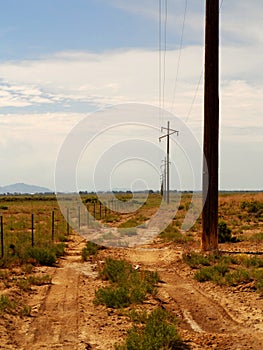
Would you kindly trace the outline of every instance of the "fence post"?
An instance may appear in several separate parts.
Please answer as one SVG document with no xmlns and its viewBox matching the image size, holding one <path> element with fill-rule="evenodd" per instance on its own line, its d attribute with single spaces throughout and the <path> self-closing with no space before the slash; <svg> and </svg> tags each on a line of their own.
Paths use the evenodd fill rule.
<svg viewBox="0 0 263 350">
<path fill-rule="evenodd" d="M 67 208 L 67 235 L 69 235 L 69 208 Z"/>
<path fill-rule="evenodd" d="M 102 217 L 102 203 L 100 201 L 100 221 Z"/>
<path fill-rule="evenodd" d="M 80 211 L 80 205 L 78 208 L 78 230 L 80 231 L 81 222 Z"/>
<path fill-rule="evenodd" d="M 96 220 L 96 202 L 94 202 L 93 215 L 94 213 L 93 217 L 94 215 L 94 220 Z"/>
<path fill-rule="evenodd" d="M 3 217 L 1 214 L 0 219 L 1 235 L 1 256 L 3 259 L 4 253 L 4 237 L 3 222 Z"/>
<path fill-rule="evenodd" d="M 32 212 L 31 217 L 31 242 L 33 248 L 34 246 L 34 215 Z"/>
<path fill-rule="evenodd" d="M 90 222 L 89 208 L 89 205 L 87 205 L 87 226 L 89 226 Z"/>
<path fill-rule="evenodd" d="M 54 241 L 54 215 L 55 213 L 53 209 L 52 214 L 52 241 Z"/>
</svg>

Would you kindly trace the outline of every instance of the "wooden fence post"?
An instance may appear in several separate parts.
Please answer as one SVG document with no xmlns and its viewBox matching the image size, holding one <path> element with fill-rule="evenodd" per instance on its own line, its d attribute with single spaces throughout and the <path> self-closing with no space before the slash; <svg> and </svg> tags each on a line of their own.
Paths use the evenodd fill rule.
<svg viewBox="0 0 263 350">
<path fill-rule="evenodd" d="M 87 226 L 89 226 L 90 222 L 90 218 L 89 209 L 89 205 L 87 205 Z"/>
<path fill-rule="evenodd" d="M 31 244 L 33 248 L 34 246 L 34 215 L 32 212 L 31 217 Z"/>
<path fill-rule="evenodd" d="M 67 208 L 67 235 L 69 235 L 69 208 Z"/>
<path fill-rule="evenodd" d="M 102 217 L 102 203 L 100 201 L 100 220 Z"/>
<path fill-rule="evenodd" d="M 94 216 L 93 214 L 94 217 L 94 220 L 96 220 L 96 202 L 94 202 L 94 206 L 93 210 L 94 208 L 93 212 Z"/>
<path fill-rule="evenodd" d="M 4 253 L 4 236 L 3 221 L 3 217 L 1 214 L 0 219 L 1 235 L 1 256 L 3 259 Z"/>
<path fill-rule="evenodd" d="M 80 209 L 80 205 L 78 208 L 78 229 L 80 232 L 81 220 Z"/>
<path fill-rule="evenodd" d="M 52 241 L 54 241 L 54 215 L 55 213 L 53 209 L 52 214 Z"/>
</svg>

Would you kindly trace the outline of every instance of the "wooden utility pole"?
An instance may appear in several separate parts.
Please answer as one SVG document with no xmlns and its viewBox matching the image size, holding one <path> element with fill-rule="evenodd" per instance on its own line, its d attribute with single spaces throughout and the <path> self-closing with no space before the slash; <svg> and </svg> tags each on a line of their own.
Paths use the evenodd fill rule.
<svg viewBox="0 0 263 350">
<path fill-rule="evenodd" d="M 205 52 L 205 56 L 204 101 L 204 141 L 203 148 L 204 154 L 207 164 L 206 168 L 204 159 L 203 170 L 203 200 L 202 231 L 202 251 L 213 251 L 218 250 L 218 234 L 217 230 L 218 226 L 218 149 L 219 127 L 219 0 L 206 0 Z M 207 197 L 204 196 L 207 187 Z"/>
</svg>

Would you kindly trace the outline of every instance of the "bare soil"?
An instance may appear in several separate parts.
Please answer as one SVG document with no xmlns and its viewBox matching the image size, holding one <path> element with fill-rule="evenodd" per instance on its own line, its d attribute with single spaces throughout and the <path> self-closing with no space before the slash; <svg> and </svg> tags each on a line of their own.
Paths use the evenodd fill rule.
<svg viewBox="0 0 263 350">
<path fill-rule="evenodd" d="M 37 267 L 34 272 L 41 274 L 51 274 L 53 283 L 42 286 L 33 286 L 28 293 L 23 293 L 16 289 L 7 293 L 21 293 L 21 298 L 24 302 L 32 307 L 31 316 L 20 317 L 12 314 L 2 314 L 0 324 L 0 334 L 1 338 L 0 349 L 30 349 L 34 350 L 43 349 L 114 349 L 114 344 L 123 340 L 131 324 L 124 311 L 110 309 L 93 303 L 95 291 L 105 283 L 98 278 L 98 271 L 106 256 L 110 256 L 114 258 L 125 258 L 135 266 L 144 269 L 157 270 L 161 278 L 156 296 L 146 301 L 140 308 L 151 310 L 158 305 L 172 312 L 178 319 L 178 330 L 184 342 L 184 349 L 192 349 L 245 350 L 250 349 L 259 350 L 263 348 L 263 298 L 253 290 L 253 286 L 245 285 L 237 287 L 221 287 L 208 282 L 200 284 L 193 279 L 193 272 L 182 260 L 182 255 L 186 250 L 199 248 L 193 243 L 192 247 L 175 244 L 166 244 L 157 241 L 153 244 L 129 249 L 109 249 L 101 250 L 95 259 L 85 262 L 81 262 L 81 250 L 86 245 L 82 237 L 74 235 L 68 243 L 67 255 L 59 261 L 57 267 Z M 232 251 L 246 251 L 248 247 L 243 243 L 232 245 L 221 245 L 221 250 Z M 259 252 L 261 247 L 257 246 L 248 249 L 255 249 Z"/>
</svg>

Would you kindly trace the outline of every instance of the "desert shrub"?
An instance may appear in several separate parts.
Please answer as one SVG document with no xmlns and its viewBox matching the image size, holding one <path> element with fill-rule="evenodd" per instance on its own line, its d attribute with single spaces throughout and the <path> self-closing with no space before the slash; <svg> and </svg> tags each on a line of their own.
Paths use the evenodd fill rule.
<svg viewBox="0 0 263 350">
<path fill-rule="evenodd" d="M 130 237 L 137 235 L 137 232 L 136 227 L 129 227 L 125 228 L 119 228 L 118 230 L 121 234 L 122 235 L 126 235 Z"/>
<path fill-rule="evenodd" d="M 227 266 L 223 264 L 218 265 L 202 268 L 196 272 L 194 276 L 195 279 L 200 282 L 211 281 L 217 284 L 221 284 L 220 285 L 224 284 L 224 277 L 228 270 Z"/>
<path fill-rule="evenodd" d="M 145 223 L 146 220 L 148 220 L 148 218 L 142 215 L 138 215 L 136 216 L 131 218 L 126 221 L 121 223 L 119 226 L 119 228 L 135 228 L 135 227 L 140 225 L 144 223 Z"/>
<path fill-rule="evenodd" d="M 175 323 L 175 319 L 166 311 L 160 308 L 158 308 L 150 313 L 143 324 L 135 325 L 128 331 L 128 335 L 124 344 L 120 345 L 115 345 L 115 350 L 149 350 L 172 349 L 177 349 L 181 343 L 180 337 L 176 329 Z"/>
<path fill-rule="evenodd" d="M 258 214 L 261 215 L 263 211 L 263 202 L 256 201 L 252 201 L 248 202 L 249 201 L 245 201 L 240 204 L 241 209 L 246 209 L 248 213 Z"/>
<path fill-rule="evenodd" d="M 96 291 L 95 296 L 95 304 L 101 304 L 106 306 L 110 308 L 119 308 L 126 307 L 130 305 L 130 298 L 129 294 L 128 289 L 123 287 L 116 288 L 108 287 L 104 287 L 106 288 L 101 288 Z"/>
<path fill-rule="evenodd" d="M 255 283 L 256 289 L 261 293 L 259 294 L 263 295 L 263 270 L 261 269 L 256 269 L 253 274 L 254 274 Z"/>
<path fill-rule="evenodd" d="M 243 283 L 249 283 L 252 279 L 249 272 L 248 271 L 243 269 L 240 269 L 226 275 L 226 280 L 227 284 L 232 286 L 236 286 Z"/>
<path fill-rule="evenodd" d="M 254 234 L 250 237 L 249 238 L 250 241 L 258 242 L 262 242 L 263 240 L 263 233 L 256 233 Z"/>
<path fill-rule="evenodd" d="M 100 274 L 100 278 L 101 277 L 112 282 L 117 282 L 120 284 L 125 280 L 128 274 L 129 276 L 133 269 L 131 265 L 127 261 L 123 260 L 115 260 L 111 258 L 106 258 L 105 266 L 104 267 Z"/>
<path fill-rule="evenodd" d="M 56 255 L 53 249 L 46 247 L 29 247 L 26 252 L 27 258 L 30 258 L 35 260 L 38 264 L 48 266 L 53 266 L 55 263 L 57 259 Z"/>
<path fill-rule="evenodd" d="M 95 255 L 98 253 L 99 247 L 96 243 L 89 241 L 87 241 L 86 245 L 82 250 L 82 260 L 85 261 L 86 261 L 88 257 Z"/>
<path fill-rule="evenodd" d="M 184 262 L 188 264 L 191 268 L 196 269 L 200 267 L 201 266 L 208 266 L 211 264 L 210 261 L 209 257 L 202 254 L 197 253 L 193 253 L 191 254 L 183 254 L 183 258 Z"/>
<path fill-rule="evenodd" d="M 27 317 L 31 316 L 32 307 L 28 305 L 23 305 L 21 308 L 21 309 L 19 313 L 21 317 L 27 316 Z"/>
<path fill-rule="evenodd" d="M 51 246 L 51 249 L 54 253 L 57 258 L 65 255 L 65 250 L 66 246 L 64 242 L 60 242 L 62 243 L 53 244 L 55 245 Z"/>
<path fill-rule="evenodd" d="M 5 312 L 9 313 L 13 312 L 16 308 L 16 303 L 10 300 L 9 296 L 7 295 L 1 295 L 0 298 L 0 313 L 5 313 Z"/>
<path fill-rule="evenodd" d="M 105 305 L 108 307 L 115 307 L 113 308 L 125 307 L 132 304 L 142 303 L 146 298 L 148 294 L 153 294 L 155 290 L 155 287 L 159 279 L 157 272 L 147 271 L 140 271 L 133 269 L 132 265 L 124 260 L 114 260 L 108 257 L 106 260 L 105 266 L 100 274 L 102 278 L 111 282 L 111 285 L 104 288 L 100 288 L 96 293 L 95 303 Z"/>
<path fill-rule="evenodd" d="M 170 225 L 163 231 L 160 233 L 160 237 L 165 241 L 180 243 L 184 243 L 189 241 L 193 239 L 191 235 L 187 234 L 182 234 L 176 226 L 174 226 L 177 225 L 178 225 L 178 222 L 177 221 L 174 225 Z M 180 224 L 179 222 L 179 226 Z"/>
<path fill-rule="evenodd" d="M 231 229 L 227 227 L 227 225 L 224 221 L 220 220 L 218 224 L 218 239 L 219 243 L 231 242 L 232 237 L 231 233 Z"/>
<path fill-rule="evenodd" d="M 66 236 L 62 234 L 60 234 L 57 236 L 57 240 L 60 242 L 64 242 L 64 243 L 69 241 L 69 238 Z"/>
</svg>

